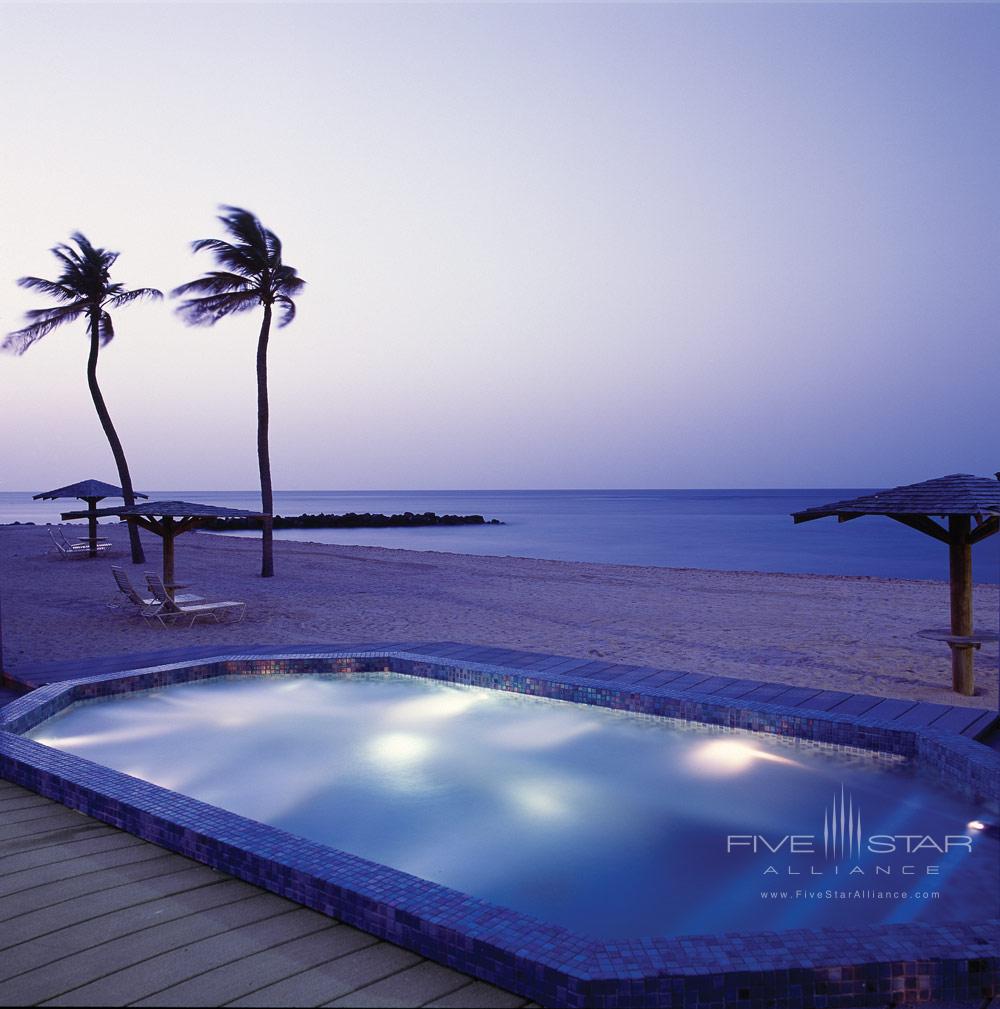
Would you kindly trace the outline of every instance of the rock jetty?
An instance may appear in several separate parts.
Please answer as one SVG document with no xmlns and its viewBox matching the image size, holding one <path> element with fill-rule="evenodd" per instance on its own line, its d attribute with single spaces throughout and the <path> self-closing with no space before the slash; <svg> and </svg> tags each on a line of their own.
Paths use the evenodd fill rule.
<svg viewBox="0 0 1000 1009">
<path fill-rule="evenodd" d="M 374 513 L 351 513 L 341 514 L 304 514 L 296 516 L 274 515 L 273 529 L 348 528 L 374 528 L 473 525 L 499 525 L 504 523 L 497 519 L 486 519 L 481 515 L 439 515 L 433 512 L 417 513 L 407 512 L 390 515 Z M 226 531 L 249 530 L 259 528 L 259 519 L 229 518 L 216 520 L 203 527 L 209 530 Z"/>
</svg>

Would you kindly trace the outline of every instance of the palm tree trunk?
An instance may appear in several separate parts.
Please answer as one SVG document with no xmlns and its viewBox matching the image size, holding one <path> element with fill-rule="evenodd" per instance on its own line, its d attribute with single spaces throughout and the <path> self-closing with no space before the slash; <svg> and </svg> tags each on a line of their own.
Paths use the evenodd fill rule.
<svg viewBox="0 0 1000 1009">
<path fill-rule="evenodd" d="M 2 684 L 5 676 L 4 661 L 3 636 L 2 607 L 2 597 L 0 597 L 0 684 Z"/>
<path fill-rule="evenodd" d="M 130 475 L 123 447 L 112 422 L 97 380 L 97 366 L 99 347 L 100 308 L 93 308 L 90 313 L 91 342 L 87 373 L 90 392 L 102 426 L 111 448 L 116 464 L 126 506 L 131 506 L 136 503 Z M 139 538 L 138 527 L 134 520 L 129 520 L 128 525 L 132 560 L 133 564 L 141 564 L 145 562 L 144 552 Z"/>
<path fill-rule="evenodd" d="M 262 523 L 262 577 L 273 577 L 273 500 L 269 454 L 269 411 L 267 381 L 267 351 L 272 312 L 271 304 L 265 304 L 257 351 L 257 370 L 258 414 L 257 448 L 261 488 L 262 510 L 265 516 Z"/>
</svg>

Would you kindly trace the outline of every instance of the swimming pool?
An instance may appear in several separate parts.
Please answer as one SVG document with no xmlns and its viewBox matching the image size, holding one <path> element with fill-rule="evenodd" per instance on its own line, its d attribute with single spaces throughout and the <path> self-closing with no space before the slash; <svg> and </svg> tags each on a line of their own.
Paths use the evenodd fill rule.
<svg viewBox="0 0 1000 1009">
<path fill-rule="evenodd" d="M 908 759 L 770 734 L 746 732 L 391 673 L 337 676 L 244 677 L 175 685 L 72 707 L 28 732 L 29 738 L 272 826 L 593 937 L 607 939 L 653 935 L 915 921 L 976 920 L 979 896 L 999 878 L 998 840 L 967 824 L 990 820 L 984 806 L 956 797 L 920 773 Z M 883 897 L 825 897 L 830 888 L 882 892 Z"/>
<path fill-rule="evenodd" d="M 995 991 L 1000 971 L 992 898 L 977 873 L 997 851 L 989 830 L 1000 798 L 1000 756 L 973 740 L 942 731 L 905 729 L 865 716 L 841 716 L 660 688 L 649 689 L 404 651 L 270 657 L 232 655 L 95 676 L 42 688 L 0 712 L 0 774 L 90 814 L 547 1005 L 592 1006 L 784 1005 L 883 1005 L 905 990 L 964 999 Z M 272 789 L 245 786 L 248 758 L 286 747 L 293 734 L 304 748 Z M 198 769 L 198 753 L 185 770 L 176 758 L 198 735 L 242 737 L 223 765 Z M 162 741 L 171 766 L 156 758 L 146 704 L 187 710 L 184 735 Z M 937 900 L 872 897 L 933 864 Z M 323 725 L 346 705 L 345 754 L 317 757 Z M 318 798 L 332 788 L 341 807 L 351 795 L 358 817 L 315 815 Z M 149 782 L 109 766 L 125 734 L 143 743 L 118 765 L 149 776 Z M 700 863 L 726 881 L 711 900 L 691 876 Z M 39 743 L 62 726 L 64 747 L 83 734 L 76 754 Z M 205 704 L 214 693 L 236 688 L 245 703 Z M 665 779 L 635 776 L 659 754 Z M 616 886 L 634 889 L 622 899 L 601 881 L 606 872 L 618 872 Z M 373 690 L 381 695 L 363 726 L 357 713 Z M 946 895 L 951 887 L 979 886 L 977 899 Z M 81 734 L 71 727 L 74 718 L 106 720 Z M 430 827 L 419 845 L 409 839 L 421 817 Z M 878 886 L 849 877 L 857 866 Z M 238 785 L 228 796 L 218 792 L 224 778 Z M 490 830 L 500 811 L 507 817 L 503 830 Z M 641 886 L 629 882 L 629 873 L 641 866 Z M 206 728 L 206 720 L 245 721 Z M 223 807 L 247 801 L 246 814 Z M 309 710 L 327 711 L 310 726 Z"/>
</svg>

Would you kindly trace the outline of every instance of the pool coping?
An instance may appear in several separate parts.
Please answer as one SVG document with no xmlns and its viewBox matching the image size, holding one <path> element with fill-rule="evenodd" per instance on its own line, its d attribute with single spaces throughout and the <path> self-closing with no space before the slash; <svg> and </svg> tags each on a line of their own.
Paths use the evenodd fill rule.
<svg viewBox="0 0 1000 1009">
<path fill-rule="evenodd" d="M 950 787 L 1000 808 L 1000 754 L 965 736 L 939 729 L 902 727 L 891 721 L 701 694 L 695 689 L 649 688 L 540 669 L 522 669 L 404 649 L 302 651 L 275 649 L 271 656 L 236 652 L 51 683 L 0 709 L 0 775 L 125 830 L 278 893 L 428 957 L 551 1006 L 591 1007 L 729 1005 L 760 1009 L 777 997 L 787 1006 L 884 1005 L 887 997 L 929 991 L 936 998 L 981 998 L 1000 987 L 1000 922 L 889 925 L 642 938 L 608 942 L 594 939 L 248 819 L 24 738 L 21 734 L 70 704 L 98 696 L 217 676 L 388 671 L 739 729 L 747 729 L 914 757 Z"/>
</svg>

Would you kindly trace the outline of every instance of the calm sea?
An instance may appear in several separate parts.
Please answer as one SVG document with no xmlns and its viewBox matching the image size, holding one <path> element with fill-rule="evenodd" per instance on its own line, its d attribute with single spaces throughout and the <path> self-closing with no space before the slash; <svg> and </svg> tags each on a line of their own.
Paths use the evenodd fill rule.
<svg viewBox="0 0 1000 1009">
<path fill-rule="evenodd" d="M 832 518 L 795 526 L 789 514 L 795 510 L 872 492 L 861 488 L 781 490 L 365 491 L 276 492 L 276 512 L 287 516 L 307 512 L 399 512 L 476 513 L 503 521 L 501 526 L 406 529 L 288 530 L 274 533 L 278 538 L 489 555 L 504 555 L 608 563 L 735 570 L 861 575 L 942 580 L 948 577 L 947 547 L 885 518 L 871 517 L 840 525 Z M 33 502 L 29 493 L 0 493 L 0 522 L 57 521 L 62 502 Z M 247 508 L 260 506 L 256 492 L 168 491 L 151 492 L 152 496 Z M 974 548 L 975 580 L 996 583 L 1000 564 L 1000 535 Z"/>
</svg>

